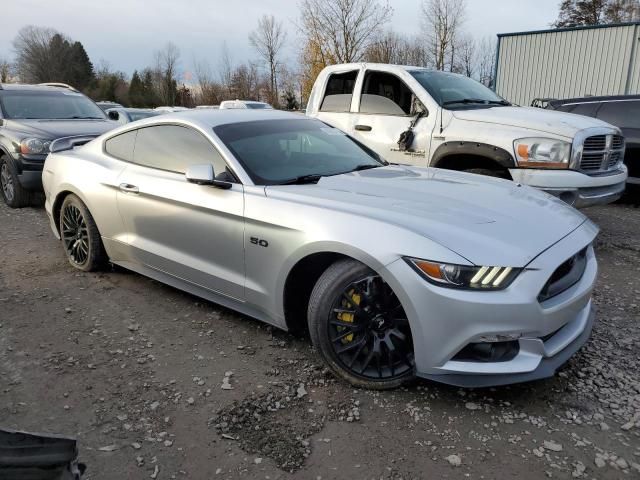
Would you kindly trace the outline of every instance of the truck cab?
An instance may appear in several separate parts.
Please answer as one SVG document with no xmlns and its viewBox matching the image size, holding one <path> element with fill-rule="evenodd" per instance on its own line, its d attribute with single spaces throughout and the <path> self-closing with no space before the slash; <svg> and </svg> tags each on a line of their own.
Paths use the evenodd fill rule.
<svg viewBox="0 0 640 480">
<path fill-rule="evenodd" d="M 583 116 L 513 105 L 480 83 L 462 75 L 408 66 L 358 63 L 327 66 L 317 78 L 308 101 L 306 113 L 346 132 L 392 163 L 457 170 L 509 179 L 544 190 L 577 207 L 613 202 L 623 193 L 628 172 L 622 161 L 624 154 L 624 139 L 620 129 L 602 121 Z"/>
</svg>

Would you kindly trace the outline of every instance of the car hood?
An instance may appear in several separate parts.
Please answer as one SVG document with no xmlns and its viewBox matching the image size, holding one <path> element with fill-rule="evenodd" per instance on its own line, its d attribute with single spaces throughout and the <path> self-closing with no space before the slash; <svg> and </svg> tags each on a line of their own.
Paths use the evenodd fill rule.
<svg viewBox="0 0 640 480">
<path fill-rule="evenodd" d="M 400 226 L 430 239 L 455 252 L 476 265 L 523 267 L 545 250 L 587 221 L 584 215 L 556 198 L 526 186 L 520 186 L 514 182 L 471 174 L 433 168 L 389 166 L 323 178 L 315 185 L 266 186 L 266 195 L 300 203 L 305 203 L 338 210 Z M 421 252 L 398 252 L 417 256 Z"/>
<path fill-rule="evenodd" d="M 22 133 L 25 136 L 33 136 L 45 139 L 55 139 L 63 137 L 79 135 L 99 135 L 108 131 L 118 126 L 118 124 L 109 120 L 96 120 L 78 119 L 76 120 L 6 120 L 5 123 L 6 128 Z"/>
<path fill-rule="evenodd" d="M 451 112 L 455 118 L 468 121 L 488 123 L 539 131 L 569 138 L 573 138 L 579 130 L 592 127 L 607 127 L 616 128 L 611 125 L 600 120 L 580 115 L 531 107 L 496 107 L 484 109 L 456 110 Z"/>
</svg>

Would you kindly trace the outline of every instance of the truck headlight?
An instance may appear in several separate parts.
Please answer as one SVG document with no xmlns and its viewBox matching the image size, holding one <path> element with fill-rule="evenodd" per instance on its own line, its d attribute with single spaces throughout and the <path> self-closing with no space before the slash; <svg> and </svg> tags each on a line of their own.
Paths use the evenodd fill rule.
<svg viewBox="0 0 640 480">
<path fill-rule="evenodd" d="M 518 268 L 495 266 L 470 266 L 442 263 L 412 258 L 405 258 L 405 261 L 417 272 L 424 278 L 431 283 L 441 286 L 452 288 L 479 290 L 500 290 L 508 287 L 522 270 Z"/>
<path fill-rule="evenodd" d="M 49 149 L 51 142 L 50 140 L 41 139 L 37 138 L 28 138 L 21 141 L 20 146 L 20 153 L 25 154 L 45 154 L 49 153 Z"/>
<path fill-rule="evenodd" d="M 536 168 L 565 169 L 569 167 L 569 163 L 571 150 L 571 143 L 565 141 L 546 138 L 522 138 L 514 141 L 514 149 L 518 166 L 526 168 Z"/>
</svg>

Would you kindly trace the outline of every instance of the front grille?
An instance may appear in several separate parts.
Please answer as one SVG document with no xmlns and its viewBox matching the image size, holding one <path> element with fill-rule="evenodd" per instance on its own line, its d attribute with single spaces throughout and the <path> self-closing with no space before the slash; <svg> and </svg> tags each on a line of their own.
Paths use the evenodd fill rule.
<svg viewBox="0 0 640 480">
<path fill-rule="evenodd" d="M 615 149 L 621 149 L 624 145 L 624 137 L 616 135 L 613 136 L 612 144 L 612 148 Z"/>
<path fill-rule="evenodd" d="M 624 137 L 617 135 L 597 135 L 588 137 L 584 140 L 582 154 L 579 167 L 580 170 L 588 174 L 601 174 L 616 169 L 622 159 L 624 150 Z"/>
<path fill-rule="evenodd" d="M 560 294 L 574 285 L 581 279 L 586 267 L 586 259 L 587 247 L 586 247 L 561 264 L 553 273 L 543 288 L 538 296 L 538 301 L 543 302 Z"/>
<path fill-rule="evenodd" d="M 596 136 L 593 136 L 586 139 L 584 143 L 584 147 L 583 151 L 587 152 L 588 151 L 601 151 L 605 150 L 606 146 L 606 139 L 607 141 L 606 135 L 600 135 Z"/>
</svg>

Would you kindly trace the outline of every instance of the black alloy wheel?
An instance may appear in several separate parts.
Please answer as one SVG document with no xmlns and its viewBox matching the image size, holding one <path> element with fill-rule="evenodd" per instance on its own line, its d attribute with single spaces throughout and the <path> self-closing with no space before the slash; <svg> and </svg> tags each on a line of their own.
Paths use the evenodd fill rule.
<svg viewBox="0 0 640 480">
<path fill-rule="evenodd" d="M 103 246 L 101 237 L 95 222 L 87 207 L 76 195 L 70 194 L 64 200 L 60 208 L 59 221 L 59 229 L 65 253 L 71 265 L 80 270 L 88 272 L 100 269 L 107 262 L 108 258 Z"/>
<path fill-rule="evenodd" d="M 309 306 L 309 323 L 312 340 L 325 360 L 336 374 L 357 386 L 381 389 L 394 388 L 414 377 L 415 364 L 412 337 L 408 318 L 398 298 L 388 284 L 378 275 L 360 262 L 348 259 L 336 262 L 322 275 L 312 293 Z"/>
<path fill-rule="evenodd" d="M 83 265 L 87 261 L 89 254 L 89 236 L 86 223 L 81 211 L 75 204 L 68 203 L 62 212 L 62 223 L 61 234 L 65 250 L 70 261 L 78 265 Z"/>
</svg>

